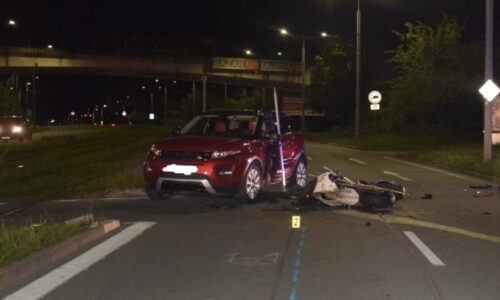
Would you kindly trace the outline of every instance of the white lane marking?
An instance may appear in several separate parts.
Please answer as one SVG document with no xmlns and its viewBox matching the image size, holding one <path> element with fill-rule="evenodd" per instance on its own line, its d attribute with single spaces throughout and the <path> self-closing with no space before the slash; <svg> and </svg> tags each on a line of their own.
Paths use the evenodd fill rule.
<svg viewBox="0 0 500 300">
<path fill-rule="evenodd" d="M 409 231 L 404 231 L 404 233 L 408 238 L 428 260 L 432 265 L 437 266 L 445 266 L 445 264 L 427 247 L 413 232 Z"/>
<path fill-rule="evenodd" d="M 153 222 L 137 222 L 119 233 L 98 245 L 60 267 L 59 267 L 40 278 L 34 281 L 3 299 L 9 300 L 22 299 L 40 299 L 44 297 L 53 290 L 88 268 L 97 262 L 118 249 L 138 236 L 157 223 Z"/>
<path fill-rule="evenodd" d="M 383 170 L 383 173 L 386 175 L 390 175 L 398 178 L 405 181 L 411 181 L 413 180 L 409 178 L 401 175 L 398 173 L 386 170 Z"/>
<path fill-rule="evenodd" d="M 323 169 L 329 172 L 333 172 L 334 171 L 330 168 L 326 166 L 323 166 Z"/>
<path fill-rule="evenodd" d="M 51 200 L 47 202 L 56 203 L 69 203 L 76 202 L 93 200 L 104 201 L 108 201 L 127 200 L 139 200 L 146 199 L 146 195 L 142 197 L 120 197 L 100 198 L 91 198 L 71 199 L 67 199 Z"/>
<path fill-rule="evenodd" d="M 55 203 L 70 203 L 83 201 L 86 199 L 61 199 L 57 200 L 52 200 L 46 202 Z"/>
<path fill-rule="evenodd" d="M 0 201 L 0 206 L 3 205 L 7 205 L 7 203 L 1 202 Z"/>
<path fill-rule="evenodd" d="M 358 159 L 353 158 L 349 158 L 349 161 L 352 161 L 357 163 L 361 165 L 366 165 L 366 162 L 364 162 Z"/>
<path fill-rule="evenodd" d="M 314 174 L 310 174 L 309 172 L 308 176 L 314 177 L 318 177 L 318 175 Z"/>
<path fill-rule="evenodd" d="M 470 176 L 466 176 L 454 173 L 440 169 L 419 164 L 406 161 L 398 159 L 391 157 L 385 156 L 385 158 L 394 161 L 404 164 L 416 167 L 435 172 L 447 175 L 451 177 L 452 177 L 468 181 L 479 183 L 483 183 L 485 181 L 479 180 Z"/>
<path fill-rule="evenodd" d="M 309 156 L 307 156 L 307 159 L 311 161 L 314 160 Z"/>
</svg>

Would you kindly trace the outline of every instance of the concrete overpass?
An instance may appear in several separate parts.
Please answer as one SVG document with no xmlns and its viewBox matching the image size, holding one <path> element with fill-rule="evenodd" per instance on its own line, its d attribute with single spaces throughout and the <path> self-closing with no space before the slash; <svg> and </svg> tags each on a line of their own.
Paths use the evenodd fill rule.
<svg viewBox="0 0 500 300">
<path fill-rule="evenodd" d="M 168 57 L 145 53 L 140 54 L 122 53 L 113 55 L 107 54 L 87 54 L 69 53 L 52 49 L 20 48 L 6 48 L 0 50 L 0 72 L 4 73 L 65 74 L 77 74 L 134 77 L 146 77 L 194 81 L 223 83 L 230 84 L 268 87 L 276 86 L 291 90 L 299 90 L 301 83 L 301 76 L 300 69 L 296 68 L 297 63 L 291 62 L 238 58 L 211 58 L 189 57 Z M 251 68 L 237 68 L 245 60 L 250 62 Z M 295 68 L 284 68 L 283 64 L 295 65 Z M 310 84 L 310 76 L 306 74 L 306 85 Z M 232 60 L 225 64 L 220 63 L 220 59 Z M 261 67 L 255 67 L 255 62 L 260 63 Z M 273 64 L 278 67 L 268 67 Z"/>
</svg>

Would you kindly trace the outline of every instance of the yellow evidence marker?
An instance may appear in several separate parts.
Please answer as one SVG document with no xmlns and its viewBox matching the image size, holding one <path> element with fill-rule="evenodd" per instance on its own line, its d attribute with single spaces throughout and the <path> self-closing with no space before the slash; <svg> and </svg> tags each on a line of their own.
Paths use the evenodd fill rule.
<svg viewBox="0 0 500 300">
<path fill-rule="evenodd" d="M 301 226 L 301 216 L 292 216 L 292 228 L 300 228 Z"/>
</svg>

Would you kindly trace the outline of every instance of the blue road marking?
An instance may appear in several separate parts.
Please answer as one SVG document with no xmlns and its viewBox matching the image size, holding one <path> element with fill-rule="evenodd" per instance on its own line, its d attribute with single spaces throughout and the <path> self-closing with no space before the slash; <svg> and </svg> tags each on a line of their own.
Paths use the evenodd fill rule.
<svg viewBox="0 0 500 300">
<path fill-rule="evenodd" d="M 295 287 L 293 288 L 292 289 L 289 296 L 289 300 L 296 300 L 297 298 L 297 290 Z"/>
<path fill-rule="evenodd" d="M 306 228 L 304 226 L 301 230 L 300 238 L 296 252 L 294 265 L 294 269 L 292 275 L 292 288 L 289 295 L 289 300 L 296 300 L 298 299 L 297 292 L 297 285 L 300 279 L 301 257 L 303 251 L 303 247 L 305 243 L 306 232 Z"/>
</svg>

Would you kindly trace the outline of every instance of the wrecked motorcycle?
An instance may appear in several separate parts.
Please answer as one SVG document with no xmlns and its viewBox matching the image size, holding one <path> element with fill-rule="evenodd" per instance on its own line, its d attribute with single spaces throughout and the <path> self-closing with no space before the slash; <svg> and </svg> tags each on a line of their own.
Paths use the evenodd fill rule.
<svg viewBox="0 0 500 300">
<path fill-rule="evenodd" d="M 401 199 L 407 195 L 406 191 L 404 186 L 391 182 L 383 180 L 379 180 L 372 182 L 362 180 L 354 181 L 344 176 L 337 170 L 330 170 L 320 175 L 315 179 L 307 184 L 299 200 L 304 204 L 316 199 L 327 205 L 335 207 L 338 206 L 344 206 L 349 207 L 353 206 L 362 207 L 373 210 L 382 209 L 390 209 L 396 201 Z"/>
</svg>

